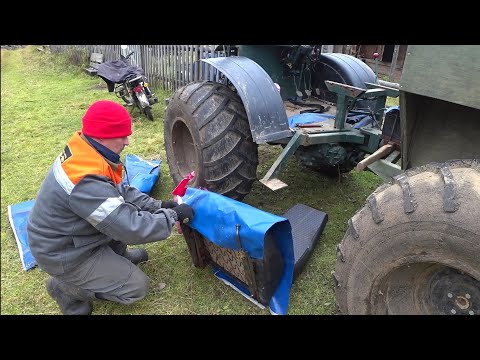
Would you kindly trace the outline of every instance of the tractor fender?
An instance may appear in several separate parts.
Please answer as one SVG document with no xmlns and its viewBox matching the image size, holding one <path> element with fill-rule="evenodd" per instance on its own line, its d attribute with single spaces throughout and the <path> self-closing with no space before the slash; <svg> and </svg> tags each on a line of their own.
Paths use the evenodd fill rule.
<svg viewBox="0 0 480 360">
<path fill-rule="evenodd" d="M 259 64 L 246 57 L 240 56 L 230 56 L 205 59 L 202 60 L 222 72 L 230 81 L 237 91 L 243 103 L 248 119 L 253 139 L 257 144 L 265 143 L 271 141 L 287 138 L 293 136 L 293 131 L 289 128 L 287 115 L 285 109 L 282 99 L 274 83 L 270 77 Z"/>
<path fill-rule="evenodd" d="M 325 82 L 327 80 L 345 84 L 356 87 L 362 88 L 366 88 L 365 82 L 376 83 L 376 76 L 372 69 L 365 63 L 359 59 L 350 55 L 338 53 L 326 53 L 321 55 L 315 66 L 316 70 L 314 76 L 314 88 L 319 88 L 322 94 L 320 97 L 327 101 L 337 103 L 337 95 L 327 89 Z M 374 108 L 376 100 L 370 100 L 362 99 L 357 101 L 356 108 Z"/>
</svg>

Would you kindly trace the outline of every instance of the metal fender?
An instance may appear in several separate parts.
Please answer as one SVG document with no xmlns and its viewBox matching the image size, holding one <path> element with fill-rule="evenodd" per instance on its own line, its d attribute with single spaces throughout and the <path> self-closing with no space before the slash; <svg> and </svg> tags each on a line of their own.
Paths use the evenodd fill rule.
<svg viewBox="0 0 480 360">
<path fill-rule="evenodd" d="M 269 75 L 264 71 L 262 67 L 252 60 L 242 56 L 231 56 L 227 57 L 210 58 L 201 60 L 216 68 L 228 78 L 237 91 L 243 103 L 248 118 L 253 139 L 258 144 L 291 137 L 293 133 L 288 126 L 288 119 L 282 99 L 275 85 Z"/>
<path fill-rule="evenodd" d="M 136 93 L 136 95 L 140 103 L 142 108 L 149 107 L 150 105 L 150 104 L 146 95 L 143 90 L 142 92 Z"/>
</svg>

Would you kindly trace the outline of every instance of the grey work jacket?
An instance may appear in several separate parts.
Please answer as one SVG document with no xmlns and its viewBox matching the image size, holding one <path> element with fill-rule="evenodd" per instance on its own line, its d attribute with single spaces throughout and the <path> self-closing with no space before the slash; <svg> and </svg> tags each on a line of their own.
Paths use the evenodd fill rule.
<svg viewBox="0 0 480 360">
<path fill-rule="evenodd" d="M 113 180 L 103 175 L 85 173 L 83 178 L 74 185 L 62 167 L 60 155 L 55 161 L 42 184 L 30 213 L 27 228 L 29 245 L 33 256 L 41 269 L 52 275 L 62 274 L 74 270 L 75 266 L 94 254 L 100 247 L 105 246 L 113 239 L 127 244 L 141 244 L 159 241 L 169 236 L 176 220 L 176 214 L 173 210 L 161 208 L 161 201 L 156 200 L 133 187 L 115 184 Z M 93 150 L 92 154 L 101 166 L 105 167 L 105 160 L 91 145 L 87 143 Z"/>
</svg>

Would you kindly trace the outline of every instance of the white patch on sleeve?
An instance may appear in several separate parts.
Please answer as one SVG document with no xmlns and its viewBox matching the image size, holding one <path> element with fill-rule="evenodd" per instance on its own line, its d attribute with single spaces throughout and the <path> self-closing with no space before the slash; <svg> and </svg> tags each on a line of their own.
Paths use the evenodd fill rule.
<svg viewBox="0 0 480 360">
<path fill-rule="evenodd" d="M 123 203 L 125 202 L 122 196 L 115 198 L 108 198 L 96 209 L 85 219 L 93 226 L 96 226 L 101 222 L 107 217 Z"/>
<path fill-rule="evenodd" d="M 54 175 L 56 180 L 60 186 L 61 186 L 68 195 L 70 195 L 73 189 L 74 185 L 72 181 L 69 178 L 63 169 L 61 165 L 60 157 L 57 157 L 52 166 Z"/>
</svg>

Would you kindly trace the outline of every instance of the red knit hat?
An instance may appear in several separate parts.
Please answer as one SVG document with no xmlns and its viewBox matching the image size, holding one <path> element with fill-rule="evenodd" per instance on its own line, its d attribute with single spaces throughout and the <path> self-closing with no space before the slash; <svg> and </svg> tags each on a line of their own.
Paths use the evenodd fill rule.
<svg viewBox="0 0 480 360">
<path fill-rule="evenodd" d="M 131 135 L 132 133 L 132 120 L 127 110 L 121 105 L 115 102 L 107 100 L 101 100 L 92 104 L 87 110 L 82 120 L 83 126 L 82 133 L 88 136 L 99 138 L 119 138 Z"/>
</svg>

